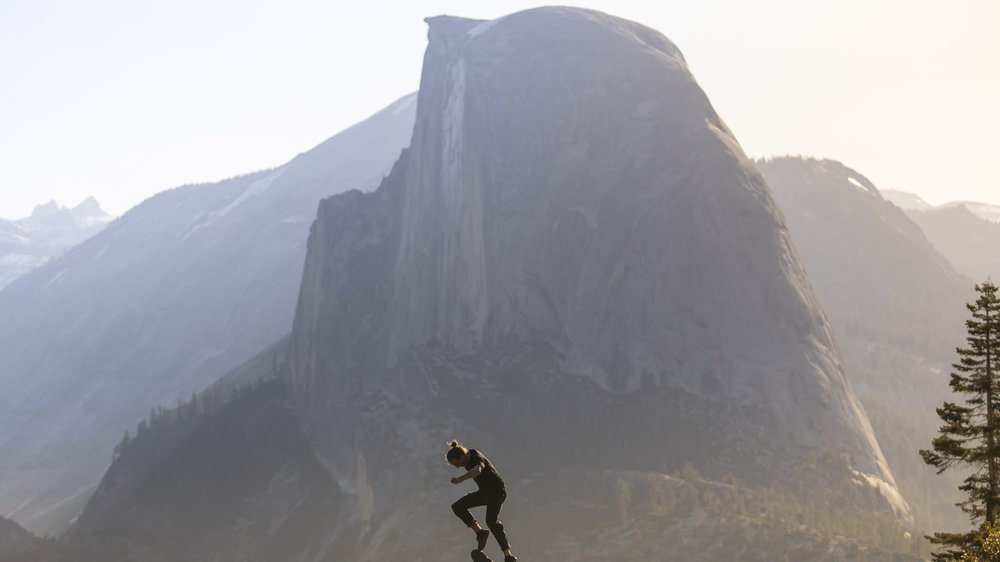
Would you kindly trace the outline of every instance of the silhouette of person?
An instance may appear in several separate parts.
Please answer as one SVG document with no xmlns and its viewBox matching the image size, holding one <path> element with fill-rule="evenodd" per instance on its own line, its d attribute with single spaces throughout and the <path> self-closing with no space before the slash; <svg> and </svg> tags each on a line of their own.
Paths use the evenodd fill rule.
<svg viewBox="0 0 1000 562">
<path fill-rule="evenodd" d="M 479 487 L 478 491 L 467 494 L 452 504 L 452 511 L 476 534 L 478 550 L 482 551 L 486 546 L 491 530 L 505 556 L 504 562 L 516 562 L 517 558 L 513 554 L 502 523 L 498 519 L 499 513 L 507 495 L 505 484 L 499 473 L 489 459 L 479 451 L 467 448 L 456 440 L 451 440 L 446 458 L 454 467 L 466 469 L 466 474 L 451 479 L 452 484 L 458 484 L 468 479 L 473 479 Z M 489 530 L 483 529 L 470 512 L 471 507 L 486 506 L 486 522 Z"/>
</svg>

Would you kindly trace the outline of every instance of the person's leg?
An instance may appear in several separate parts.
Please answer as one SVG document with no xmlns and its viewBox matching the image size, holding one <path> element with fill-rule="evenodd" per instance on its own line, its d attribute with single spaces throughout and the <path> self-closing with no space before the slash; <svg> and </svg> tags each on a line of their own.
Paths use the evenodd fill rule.
<svg viewBox="0 0 1000 562">
<path fill-rule="evenodd" d="M 452 509 L 456 516 L 460 518 L 467 526 L 472 527 L 477 525 L 476 520 L 469 510 L 471 508 L 486 505 L 486 499 L 482 493 L 478 491 L 467 494 L 452 504 Z"/>
<path fill-rule="evenodd" d="M 485 547 L 489 535 L 489 531 L 484 530 L 475 519 L 469 510 L 469 508 L 487 505 L 487 497 L 481 492 L 477 491 L 464 496 L 452 504 L 453 512 L 476 534 L 478 549 L 481 550 Z"/>
<path fill-rule="evenodd" d="M 486 515 L 486 521 L 487 525 L 492 532 L 504 554 L 507 559 L 515 559 L 502 523 L 498 518 L 503 503 L 506 498 L 506 495 L 495 497 L 491 497 L 486 504 L 487 508 Z"/>
</svg>

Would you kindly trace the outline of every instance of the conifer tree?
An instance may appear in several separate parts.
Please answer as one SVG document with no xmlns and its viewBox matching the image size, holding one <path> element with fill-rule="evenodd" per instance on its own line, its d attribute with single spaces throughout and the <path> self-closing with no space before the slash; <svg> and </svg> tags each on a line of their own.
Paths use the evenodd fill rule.
<svg viewBox="0 0 1000 562">
<path fill-rule="evenodd" d="M 1000 525 L 994 524 L 986 524 L 977 536 L 977 545 L 973 548 L 967 549 L 964 553 L 961 559 L 962 562 L 996 562 L 1000 561 Z"/>
<path fill-rule="evenodd" d="M 1000 455 L 1000 387 L 997 380 L 1000 363 L 1000 303 L 997 286 L 988 281 L 975 287 L 979 296 L 974 303 L 967 305 L 972 317 L 966 321 L 968 346 L 957 350 L 959 362 L 954 364 L 950 384 L 953 392 L 964 400 L 964 404 L 947 402 L 936 410 L 943 423 L 939 435 L 932 440 L 932 449 L 919 451 L 925 462 L 935 467 L 939 473 L 958 465 L 966 467 L 971 473 L 959 488 L 968 498 L 957 504 L 979 528 L 968 533 L 937 533 L 928 538 L 932 543 L 944 546 L 947 550 L 933 555 L 935 561 L 960 560 L 966 551 L 981 549 L 979 529 L 995 524 L 1000 516 L 1000 482 L 998 478 Z"/>
</svg>

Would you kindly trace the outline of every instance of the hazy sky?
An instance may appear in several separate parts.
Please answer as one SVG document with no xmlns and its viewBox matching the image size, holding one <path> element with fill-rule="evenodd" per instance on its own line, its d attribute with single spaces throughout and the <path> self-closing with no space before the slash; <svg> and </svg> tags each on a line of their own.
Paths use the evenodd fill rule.
<svg viewBox="0 0 1000 562">
<path fill-rule="evenodd" d="M 157 192 L 187 183 L 208 181 L 279 165 L 417 87 L 427 31 L 421 18 L 444 13 L 489 19 L 543 3 L 527 1 L 149 0 L 0 0 L 0 217 L 19 218 L 50 198 L 71 206 L 94 194 L 109 213 L 119 214 Z M 625 17 L 658 29 L 678 44 L 702 87 L 750 156 L 800 154 L 837 159 L 867 175 L 878 187 L 916 192 L 933 203 L 967 198 L 1000 204 L 1000 173 L 994 163 L 1000 154 L 1000 3 L 995 0 L 841 0 L 837 1 L 773 0 L 596 1 L 572 2 Z"/>
</svg>

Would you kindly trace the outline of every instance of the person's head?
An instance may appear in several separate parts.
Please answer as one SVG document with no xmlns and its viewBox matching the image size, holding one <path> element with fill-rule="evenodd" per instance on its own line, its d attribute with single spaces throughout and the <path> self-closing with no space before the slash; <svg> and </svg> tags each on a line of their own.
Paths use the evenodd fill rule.
<svg viewBox="0 0 1000 562">
<path fill-rule="evenodd" d="M 468 449 L 458 441 L 453 439 L 448 443 L 449 449 L 446 454 L 446 458 L 449 463 L 456 467 L 462 467 L 462 460 L 468 452 Z"/>
</svg>

